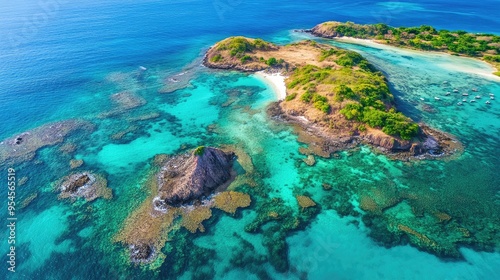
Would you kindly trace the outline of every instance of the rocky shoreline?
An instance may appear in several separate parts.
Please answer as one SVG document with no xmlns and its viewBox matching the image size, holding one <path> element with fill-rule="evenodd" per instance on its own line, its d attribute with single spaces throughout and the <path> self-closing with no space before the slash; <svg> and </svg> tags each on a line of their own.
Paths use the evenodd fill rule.
<svg viewBox="0 0 500 280">
<path fill-rule="evenodd" d="M 319 126 L 309 121 L 303 116 L 297 115 L 293 112 L 285 112 L 279 104 L 283 101 L 270 104 L 267 109 L 267 113 L 272 119 L 290 124 L 294 126 L 294 130 L 299 134 L 299 141 L 309 145 L 309 149 L 301 151 L 302 153 L 309 154 L 314 154 L 323 157 L 328 158 L 334 153 L 355 148 L 361 144 L 365 144 L 375 148 L 380 152 L 388 156 L 393 159 L 403 160 L 418 159 L 425 159 L 441 157 L 447 157 L 460 153 L 463 149 L 462 145 L 449 134 L 433 129 L 423 123 L 419 124 L 421 130 L 418 136 L 421 140 L 416 142 L 401 140 L 391 136 L 380 133 L 359 133 L 350 135 L 344 131 L 338 130 L 334 130 Z"/>
</svg>

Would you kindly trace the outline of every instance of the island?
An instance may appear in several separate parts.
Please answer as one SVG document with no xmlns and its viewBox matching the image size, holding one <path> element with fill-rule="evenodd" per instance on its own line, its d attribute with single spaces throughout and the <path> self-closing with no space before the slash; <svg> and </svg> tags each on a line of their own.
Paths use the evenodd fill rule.
<svg viewBox="0 0 500 280">
<path fill-rule="evenodd" d="M 379 43 L 400 47 L 410 48 L 420 50 L 446 52 L 455 55 L 459 55 L 481 59 L 493 65 L 497 70 L 494 74 L 500 77 L 500 36 L 492 34 L 477 34 L 460 31 L 438 30 L 431 26 L 425 25 L 418 27 L 392 27 L 382 23 L 361 25 L 352 22 L 340 23 L 342 22 L 329 21 L 317 25 L 313 28 L 307 31 L 318 37 L 329 38 L 349 37 L 363 39 L 372 39 Z"/>
<path fill-rule="evenodd" d="M 270 105 L 268 111 L 273 118 L 293 124 L 299 135 L 299 141 L 309 144 L 309 149 L 303 153 L 328 157 L 334 152 L 353 147 L 361 143 L 370 145 L 395 158 L 404 159 L 417 156 L 422 158 L 439 155 L 450 155 L 461 149 L 459 143 L 451 136 L 422 124 L 418 124 L 397 110 L 394 97 L 390 90 L 385 76 L 358 53 L 309 40 L 294 43 L 284 46 L 279 46 L 263 40 L 241 37 L 231 37 L 217 43 L 208 50 L 203 61 L 207 67 L 251 72 L 265 71 L 279 73 L 286 76 L 286 98 Z"/>
</svg>

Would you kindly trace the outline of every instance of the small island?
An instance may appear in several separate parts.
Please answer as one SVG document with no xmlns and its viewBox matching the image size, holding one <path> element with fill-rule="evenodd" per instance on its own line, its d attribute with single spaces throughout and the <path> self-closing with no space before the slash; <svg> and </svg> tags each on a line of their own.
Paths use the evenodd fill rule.
<svg viewBox="0 0 500 280">
<path fill-rule="evenodd" d="M 385 76 L 358 53 L 307 40 L 283 46 L 279 46 L 262 40 L 242 37 L 231 37 L 217 43 L 209 49 L 204 59 L 204 63 L 207 67 L 219 69 L 229 69 L 250 72 L 264 71 L 278 73 L 288 76 L 286 80 L 286 95 L 285 100 L 274 103 L 268 109 L 269 114 L 276 119 L 294 124 L 299 134 L 299 140 L 309 144 L 310 150 L 304 153 L 312 153 L 328 158 L 331 153 L 363 143 L 379 148 L 383 152 L 402 159 L 420 155 L 424 156 L 449 155 L 459 149 L 459 144 L 450 136 L 413 121 L 397 110 L 394 97 L 390 91 Z"/>
<path fill-rule="evenodd" d="M 331 21 L 319 24 L 310 30 L 305 30 L 316 36 L 324 38 L 332 38 L 349 37 L 361 39 L 372 39 L 379 43 L 400 47 L 410 48 L 420 50 L 446 52 L 455 55 L 459 55 L 481 59 L 493 65 L 498 70 L 494 74 L 500 77 L 500 36 L 492 34 L 478 34 L 461 31 L 438 30 L 431 26 L 425 25 L 418 27 L 391 27 L 385 24 L 369 24 L 363 25 L 350 22 L 343 23 Z"/>
</svg>

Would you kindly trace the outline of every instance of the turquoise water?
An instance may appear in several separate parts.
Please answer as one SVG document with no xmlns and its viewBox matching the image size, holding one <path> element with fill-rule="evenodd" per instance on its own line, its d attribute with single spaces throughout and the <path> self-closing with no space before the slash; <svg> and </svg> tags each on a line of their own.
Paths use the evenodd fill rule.
<svg viewBox="0 0 500 280">
<path fill-rule="evenodd" d="M 305 36 L 291 31 L 296 28 L 307 28 L 324 20 L 349 20 L 362 23 L 383 21 L 393 25 L 431 24 L 441 28 L 500 33 L 497 1 L 485 1 L 479 6 L 456 0 L 452 8 L 447 1 L 408 3 L 399 2 L 271 3 L 256 1 L 222 1 L 222 7 L 210 2 L 185 0 L 166 3 L 123 1 L 73 3 L 59 1 L 46 11 L 38 4 L 1 3 L 0 34 L 6 44 L 0 45 L 0 138 L 5 138 L 48 122 L 76 118 L 86 119 L 97 125 L 94 132 L 78 132 L 67 137 L 63 143 L 39 150 L 33 161 L 15 164 L 18 178 L 27 177 L 28 181 L 17 189 L 19 202 L 36 193 L 37 197 L 24 208 L 17 211 L 17 272 L 13 275 L 3 268 L 0 273 L 9 279 L 74 279 L 162 278 L 287 279 L 494 279 L 500 277 L 500 254 L 497 248 L 461 247 L 462 261 L 442 260 L 403 241 L 389 246 L 353 212 L 360 209 L 361 198 L 367 194 L 412 196 L 423 209 L 435 209 L 450 214 L 456 222 L 478 236 L 491 236 L 497 245 L 500 208 L 500 178 L 498 174 L 500 143 L 500 104 L 487 105 L 481 102 L 456 106 L 461 97 L 443 95 L 456 87 L 460 92 L 478 88 L 483 96 L 490 92 L 500 95 L 500 80 L 481 74 L 491 72 L 489 66 L 475 60 L 375 46 L 367 46 L 337 42 L 328 43 L 360 52 L 388 76 L 400 109 L 413 118 L 455 135 L 465 146 L 464 155 L 452 161 L 394 162 L 366 147 L 340 154 L 338 159 L 317 159 L 317 166 L 310 167 L 303 163 L 299 143 L 291 128 L 268 119 L 264 107 L 276 99 L 271 87 L 256 77 L 208 70 L 198 65 L 202 51 L 218 40 L 231 35 L 259 36 L 277 43 L 285 43 L 301 39 Z M 251 156 L 256 187 L 244 185 L 238 189 L 251 195 L 254 204 L 232 216 L 214 211 L 213 218 L 204 222 L 207 232 L 194 234 L 179 229 L 164 249 L 167 258 L 161 268 L 151 271 L 125 262 L 123 245 L 112 242 L 127 215 L 146 198 L 145 183 L 153 156 L 160 153 L 174 154 L 197 146 L 235 144 Z M 83 159 L 85 163 L 79 170 L 94 170 L 105 174 L 114 196 L 110 201 L 98 200 L 91 203 L 60 201 L 52 190 L 52 183 L 71 172 L 68 162 L 73 158 Z M 385 213 L 387 219 L 426 229 L 429 237 L 444 240 L 449 229 L 428 222 L 431 217 L 416 218 L 404 201 Z M 110 117 L 102 117 L 103 113 L 119 108 L 109 97 L 125 89 L 146 100 L 144 105 Z M 283 222 L 307 215 L 298 206 L 294 195 L 308 195 L 318 204 L 320 211 L 305 218 L 299 229 L 289 230 Z M 159 93 L 170 76 L 189 71 L 189 86 L 172 93 Z M 271 221 L 258 226 L 256 233 L 244 229 L 269 208 L 284 217 L 281 223 Z M 76 145 L 75 152 L 63 153 L 59 148 L 68 142 Z M 139 121 L 137 117 L 156 112 L 157 118 Z M 2 240 L 0 250 L 5 257 L 8 245 Z M 332 191 L 324 191 L 322 183 L 332 184 Z M 128 130 L 121 138 L 112 135 Z M 212 132 L 207 127 L 214 124 L 217 128 Z M 140 65 L 149 68 L 141 74 Z M 40 14 L 45 18 L 32 19 Z M 3 187 L 0 194 L 7 196 Z"/>
</svg>

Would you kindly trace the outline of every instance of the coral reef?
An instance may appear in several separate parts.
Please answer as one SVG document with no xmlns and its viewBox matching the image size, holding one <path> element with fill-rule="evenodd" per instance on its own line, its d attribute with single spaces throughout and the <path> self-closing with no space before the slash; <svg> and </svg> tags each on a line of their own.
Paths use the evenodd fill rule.
<svg viewBox="0 0 500 280">
<path fill-rule="evenodd" d="M 38 197 L 38 192 L 34 192 L 36 193 L 33 193 L 27 197 L 22 201 L 21 201 L 20 205 L 20 209 L 24 209 L 25 208 L 34 200 Z"/>
<path fill-rule="evenodd" d="M 207 220 L 212 216 L 212 212 L 210 208 L 211 207 L 203 206 L 201 207 L 189 207 L 188 209 L 184 209 L 181 213 L 182 217 L 182 226 L 192 233 L 196 233 L 197 231 L 204 232 L 205 229 L 202 223 L 203 221 Z"/>
<path fill-rule="evenodd" d="M 116 93 L 110 96 L 110 99 L 116 104 L 114 108 L 106 112 L 102 113 L 97 117 L 101 118 L 106 118 L 121 114 L 127 111 L 144 105 L 147 103 L 145 99 L 134 93 L 129 91 L 121 91 L 123 92 Z"/>
<path fill-rule="evenodd" d="M 231 214 L 234 214 L 238 208 L 243 208 L 248 207 L 251 203 L 251 199 L 249 195 L 244 193 L 237 192 L 231 191 L 225 191 L 227 192 L 222 192 L 218 194 L 214 197 L 214 206 L 219 209 Z"/>
<path fill-rule="evenodd" d="M 75 169 L 81 167 L 84 163 L 84 161 L 80 159 L 71 159 L 69 163 L 71 169 Z"/>
<path fill-rule="evenodd" d="M 309 166 L 314 166 L 316 163 L 315 157 L 312 155 L 308 155 L 307 158 L 303 159 L 302 159 L 304 163 L 305 163 Z"/>
<path fill-rule="evenodd" d="M 44 125 L 4 140 L 0 142 L 0 165 L 8 163 L 9 164 L 13 164 L 28 161 L 34 158 L 36 152 L 40 149 L 47 146 L 52 146 L 62 142 L 71 132 L 82 129 L 90 132 L 94 130 L 94 125 L 90 122 L 79 120 L 68 120 Z"/>
<path fill-rule="evenodd" d="M 316 204 L 310 197 L 302 195 L 297 195 L 296 198 L 300 207 L 303 209 L 305 208 L 312 207 L 316 206 Z"/>
</svg>

